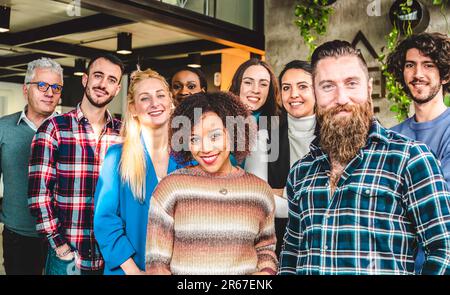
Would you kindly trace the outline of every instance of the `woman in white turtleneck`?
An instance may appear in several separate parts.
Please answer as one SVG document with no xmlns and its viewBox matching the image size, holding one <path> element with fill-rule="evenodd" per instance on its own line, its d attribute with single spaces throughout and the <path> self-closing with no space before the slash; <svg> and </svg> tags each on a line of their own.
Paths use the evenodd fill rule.
<svg viewBox="0 0 450 295">
<path fill-rule="evenodd" d="M 279 79 L 281 91 L 282 107 L 278 128 L 271 130 L 279 132 L 279 156 L 276 161 L 268 163 L 268 181 L 276 195 L 276 205 L 277 217 L 275 222 L 277 237 L 277 255 L 280 251 L 287 222 L 288 213 L 288 209 L 285 186 L 290 167 L 309 152 L 309 146 L 315 137 L 316 118 L 314 113 L 315 105 L 315 100 L 312 83 L 311 67 L 309 63 L 303 61 L 295 60 L 287 64 L 280 74 Z"/>
</svg>

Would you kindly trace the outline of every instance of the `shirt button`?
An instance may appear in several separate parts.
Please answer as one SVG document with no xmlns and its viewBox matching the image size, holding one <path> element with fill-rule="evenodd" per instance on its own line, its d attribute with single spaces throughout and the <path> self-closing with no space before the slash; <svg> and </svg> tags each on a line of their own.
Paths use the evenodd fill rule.
<svg viewBox="0 0 450 295">
<path fill-rule="evenodd" d="M 324 250 L 328 250 L 328 246 L 326 244 L 323 248 Z"/>
<path fill-rule="evenodd" d="M 370 194 L 370 190 L 368 189 L 366 189 L 365 192 L 368 196 Z"/>
</svg>

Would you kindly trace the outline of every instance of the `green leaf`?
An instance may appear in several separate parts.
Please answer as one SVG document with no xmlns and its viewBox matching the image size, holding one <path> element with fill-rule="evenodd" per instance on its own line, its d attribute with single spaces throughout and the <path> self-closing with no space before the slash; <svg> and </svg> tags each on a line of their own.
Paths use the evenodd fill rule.
<svg viewBox="0 0 450 295">
<path fill-rule="evenodd" d="M 444 98 L 444 102 L 447 107 L 450 107 L 450 94 L 447 94 Z"/>
</svg>

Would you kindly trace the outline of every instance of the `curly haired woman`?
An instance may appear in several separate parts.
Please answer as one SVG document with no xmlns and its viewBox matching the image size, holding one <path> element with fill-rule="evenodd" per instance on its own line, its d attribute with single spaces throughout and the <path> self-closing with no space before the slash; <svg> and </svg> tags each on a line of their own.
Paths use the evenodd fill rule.
<svg viewBox="0 0 450 295">
<path fill-rule="evenodd" d="M 177 170 L 160 182 L 153 195 L 150 207 L 147 237 L 146 272 L 150 274 L 165 274 L 188 275 L 200 274 L 209 275 L 220 275 L 276 274 L 277 269 L 277 259 L 274 251 L 276 242 L 274 227 L 274 199 L 270 188 L 266 182 L 236 166 L 231 165 L 230 153 L 233 149 L 236 160 L 243 160 L 248 153 L 255 132 L 251 124 L 241 125 L 249 122 L 249 110 L 231 94 L 217 92 L 195 94 L 183 100 L 173 114 L 171 125 L 171 140 L 172 152 L 176 159 L 185 163 L 193 160 L 197 161 L 199 165 Z"/>
</svg>

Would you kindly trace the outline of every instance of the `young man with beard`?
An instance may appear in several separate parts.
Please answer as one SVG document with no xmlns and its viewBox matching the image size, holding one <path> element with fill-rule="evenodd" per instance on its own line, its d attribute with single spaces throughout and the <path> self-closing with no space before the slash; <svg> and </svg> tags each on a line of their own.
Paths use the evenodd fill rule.
<svg viewBox="0 0 450 295">
<path fill-rule="evenodd" d="M 104 55 L 91 60 L 86 73 L 82 78 L 82 83 L 85 89 L 81 103 L 72 111 L 49 120 L 39 128 L 33 140 L 29 168 L 28 202 L 30 210 L 37 218 L 37 230 L 46 235 L 50 245 L 46 266 L 46 274 L 101 274 L 104 263 L 93 233 L 93 224 L 94 194 L 99 172 L 108 147 L 120 142 L 119 132 L 120 122 L 112 117 L 106 107 L 119 92 L 121 79 L 124 69 L 123 63 L 114 55 Z"/>
<path fill-rule="evenodd" d="M 3 177 L 4 189 L 3 206 L 0 212 L 0 219 L 4 224 L 3 235 L 3 255 L 6 275 L 41 275 L 43 270 L 47 251 L 46 238 L 36 232 L 36 220 L 30 213 L 27 205 L 28 163 L 32 139 L 39 126 L 46 120 L 56 114 L 55 109 L 60 99 L 63 86 L 63 68 L 56 62 L 46 57 L 29 62 L 23 86 L 23 95 L 28 103 L 22 111 L 2 117 L 0 121 L 0 173 Z"/>
<path fill-rule="evenodd" d="M 424 245 L 428 256 L 422 272 L 426 274 L 450 274 L 450 234 L 448 230 L 450 226 L 449 193 L 437 162 L 433 155 L 424 144 L 415 142 L 383 127 L 374 119 L 371 100 L 372 82 L 369 78 L 367 66 L 359 52 L 346 41 L 335 40 L 321 45 L 312 55 L 313 81 L 317 104 L 318 135 L 311 145 L 310 153 L 293 166 L 288 178 L 287 187 L 289 206 L 289 219 L 280 264 L 280 274 L 414 274 L 414 253 L 417 247 L 417 240 Z"/>
<path fill-rule="evenodd" d="M 423 33 L 417 35 L 413 35 L 399 43 L 395 50 L 388 56 L 388 69 L 396 78 L 414 102 L 415 113 L 416 114 L 391 129 L 417 141 L 425 142 L 437 158 L 441 166 L 442 172 L 450 189 L 450 110 L 444 103 L 444 94 L 450 92 L 450 39 L 445 35 L 438 33 Z M 420 246 L 416 261 L 416 273 L 420 272 L 421 267 L 424 261 L 424 253 Z"/>
<path fill-rule="evenodd" d="M 450 110 L 444 103 L 444 93 L 450 93 L 450 38 L 440 33 L 424 33 L 413 35 L 400 43 L 388 58 L 388 70 L 393 73 L 414 102 L 415 115 L 391 129 L 414 139 L 426 143 L 434 153 L 439 161 L 445 178 L 450 188 L 450 127 Z"/>
</svg>

